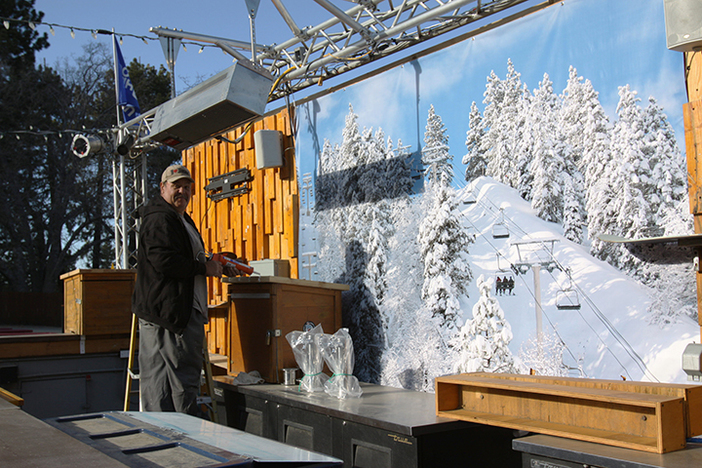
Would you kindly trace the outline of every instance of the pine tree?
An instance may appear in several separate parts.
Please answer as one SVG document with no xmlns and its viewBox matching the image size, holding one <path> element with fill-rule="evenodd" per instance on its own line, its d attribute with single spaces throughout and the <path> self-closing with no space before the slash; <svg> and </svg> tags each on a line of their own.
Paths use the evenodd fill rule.
<svg viewBox="0 0 702 468">
<path fill-rule="evenodd" d="M 424 267 L 424 283 L 422 289 L 422 298 L 434 317 L 442 317 L 442 325 L 447 329 L 453 329 L 460 312 L 459 297 L 465 294 L 472 276 L 467 256 L 469 243 L 472 241 L 463 228 L 457 214 L 458 203 L 454 190 L 450 185 L 453 178 L 453 168 L 450 163 L 452 157 L 449 153 L 448 140 L 441 118 L 436 114 L 431 106 L 424 139 L 425 143 L 423 163 L 427 165 L 427 183 L 425 192 L 426 214 L 420 225 L 419 240 Z"/>
<path fill-rule="evenodd" d="M 486 106 L 483 115 L 486 133 L 480 148 L 488 160 L 487 174 L 498 181 L 515 187 L 515 174 L 513 170 L 515 150 L 520 139 L 519 107 L 523 94 L 523 87 L 520 75 L 515 69 L 511 59 L 508 62 L 508 71 L 505 81 L 500 80 L 493 71 L 489 76 L 483 102 Z"/>
<path fill-rule="evenodd" d="M 653 192 L 649 197 L 649 201 L 656 207 L 654 215 L 654 223 L 658 229 L 650 235 L 662 235 L 665 229 L 665 219 L 672 213 L 678 213 L 676 207 L 683 199 L 687 198 L 686 183 L 685 160 L 678 147 L 674 132 L 664 112 L 653 97 L 649 97 L 649 103 L 644 110 L 645 143 L 643 151 L 651 169 L 652 187 Z"/>
<path fill-rule="evenodd" d="M 318 227 L 323 247 L 319 254 L 320 264 L 332 263 L 336 268 L 320 268 L 323 278 L 348 284 L 350 289 L 342 294 L 345 324 L 355 343 L 356 374 L 363 381 L 376 383 L 380 380 L 382 350 L 386 347 L 386 324 L 389 319 L 381 312 L 387 291 L 388 241 L 395 233 L 393 204 L 405 202 L 412 183 L 407 155 L 404 151 L 395 151 L 390 140 L 386 141 L 382 128 L 374 132 L 367 128 L 360 130 L 357 116 L 350 105 L 340 146 L 333 146 L 325 142 L 320 160 L 316 199 L 320 208 L 316 213 L 315 223 Z M 345 252 L 345 264 L 339 265 L 339 251 Z M 339 276 L 328 276 L 335 271 Z"/>
<path fill-rule="evenodd" d="M 457 346 L 459 350 L 459 356 L 455 366 L 455 372 L 463 373 L 472 372 L 483 372 L 516 373 L 514 358 L 508 346 L 513 337 L 510 324 L 507 322 L 496 298 L 491 296 L 491 283 L 481 275 L 476 281 L 480 292 L 480 297 L 472 310 L 473 317 L 462 327 L 457 338 Z"/>
<path fill-rule="evenodd" d="M 561 222 L 563 218 L 563 195 L 562 191 L 564 175 L 566 169 L 564 156 L 566 149 L 558 125 L 558 119 L 560 111 L 559 102 L 553 91 L 552 83 L 546 73 L 537 90 L 535 90 L 528 118 L 530 128 L 534 141 L 534 159 L 532 163 L 533 186 L 532 193 L 532 207 L 540 218 L 553 222 Z"/>
<path fill-rule="evenodd" d="M 549 376 L 568 376 L 568 368 L 565 364 L 563 358 L 563 353 L 565 348 L 565 344 L 555 332 L 543 332 L 540 339 L 533 338 L 522 344 L 519 353 L 519 358 L 522 368 L 522 373 L 528 373 L 532 372 L 536 375 Z"/>
<path fill-rule="evenodd" d="M 583 209 L 582 192 L 576 188 L 576 183 L 573 177 L 565 173 L 563 180 L 564 180 L 563 195 L 563 223 L 564 237 L 576 243 L 582 243 L 583 235 L 583 227 L 584 223 L 583 216 Z"/>
<path fill-rule="evenodd" d="M 560 118 L 560 126 L 569 152 L 566 160 L 567 172 L 571 177 L 574 199 L 564 199 L 564 232 L 572 232 L 573 240 L 577 242 L 577 232 L 583 229 L 571 224 L 581 221 L 587 224 L 589 237 L 601 233 L 611 214 L 608 208 L 613 194 L 608 179 L 609 167 L 611 159 L 610 136 L 611 129 L 609 121 L 599 100 L 598 93 L 594 90 L 590 81 L 578 76 L 575 68 L 571 66 L 569 70 L 569 79 L 562 95 L 562 110 Z"/>
<path fill-rule="evenodd" d="M 474 100 L 471 106 L 469 117 L 469 129 L 466 134 L 466 141 L 467 153 L 463 156 L 462 163 L 467 166 L 465 173 L 465 180 L 469 182 L 478 177 L 485 175 L 487 170 L 487 162 L 480 144 L 484 137 L 485 133 L 485 129 L 482 117 Z"/>
<path fill-rule="evenodd" d="M 653 191 L 652 174 L 645 153 L 645 135 L 644 116 L 636 93 L 628 85 L 619 88 L 620 100 L 617 107 L 618 119 L 614 126 L 612 137 L 612 153 L 618 155 L 613 173 L 612 186 L 614 190 L 614 196 L 611 203 L 615 217 L 608 233 L 634 239 L 648 237 L 653 225 L 652 206 L 648 200 Z M 644 264 L 624 247 L 617 245 L 606 260 L 624 271 L 642 278 L 646 276 Z"/>
<path fill-rule="evenodd" d="M 518 107 L 518 120 L 519 136 L 515 153 L 515 162 L 512 179 L 513 185 L 518 191 L 522 198 L 529 201 L 532 199 L 533 183 L 533 165 L 535 146 L 535 141 L 538 131 L 530 127 L 529 117 L 533 99 L 525 83 L 519 100 Z"/>
<path fill-rule="evenodd" d="M 453 178 L 453 168 L 452 164 L 453 156 L 449 154 L 448 138 L 445 127 L 440 117 L 435 112 L 433 105 L 430 106 L 424 139 L 424 147 L 422 150 L 422 163 L 425 167 L 425 176 L 426 180 L 430 186 L 449 186 Z"/>
</svg>

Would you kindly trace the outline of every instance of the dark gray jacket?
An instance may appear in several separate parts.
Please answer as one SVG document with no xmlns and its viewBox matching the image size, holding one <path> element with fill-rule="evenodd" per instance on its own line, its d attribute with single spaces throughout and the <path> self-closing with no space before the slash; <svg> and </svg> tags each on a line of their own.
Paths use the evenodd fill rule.
<svg viewBox="0 0 702 468">
<path fill-rule="evenodd" d="M 195 260 L 189 235 L 176 210 L 161 197 L 157 196 L 140 209 L 139 213 L 142 220 L 139 236 L 139 246 L 137 256 L 137 274 L 135 288 L 132 299 L 132 310 L 138 317 L 161 326 L 177 334 L 181 334 L 187 325 L 193 308 L 194 280 L 195 275 L 205 275 L 205 265 Z M 185 221 L 195 226 L 191 218 L 185 213 Z"/>
</svg>

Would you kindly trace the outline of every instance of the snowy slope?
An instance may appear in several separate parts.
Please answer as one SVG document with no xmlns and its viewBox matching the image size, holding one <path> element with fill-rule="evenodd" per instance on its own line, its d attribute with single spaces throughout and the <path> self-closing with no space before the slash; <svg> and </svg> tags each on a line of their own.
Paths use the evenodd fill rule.
<svg viewBox="0 0 702 468">
<path fill-rule="evenodd" d="M 557 310 L 556 305 L 558 291 L 570 287 L 568 277 L 563 271 L 542 269 L 540 275 L 543 333 L 553 333 L 554 328 L 565 343 L 564 361 L 572 368 L 582 368 L 582 376 L 604 379 L 620 379 L 682 383 L 687 382 L 687 376 L 681 368 L 682 354 L 686 344 L 700 341 L 700 327 L 691 319 L 683 316 L 678 323 L 662 328 L 648 323 L 647 316 L 651 290 L 606 263 L 591 257 L 586 247 L 571 242 L 563 237 L 560 225 L 543 221 L 535 216 L 528 202 L 520 198 L 516 191 L 487 177 L 481 177 L 460 191 L 460 208 L 466 228 L 477 237 L 470 248 L 471 266 L 474 278 L 484 275 L 494 281 L 497 276 L 512 275 L 515 281 L 514 296 L 496 296 L 515 335 L 509 347 L 517 357 L 523 344 L 536 337 L 536 323 L 534 276 L 532 269 L 521 275 L 499 271 L 509 269 L 509 264 L 545 262 L 552 260 L 571 271 L 572 288 L 579 292 L 580 310 Z M 463 305 L 464 319 L 470 318 L 470 311 L 479 294 L 474 279 L 469 290 L 470 297 Z M 500 208 L 510 234 L 508 238 L 493 238 L 493 224 L 501 220 Z M 557 241 L 519 245 L 519 252 L 515 243 L 553 239 Z M 581 372 L 574 369 L 570 375 L 579 376 Z M 465 203 L 474 198 L 476 203 Z"/>
</svg>

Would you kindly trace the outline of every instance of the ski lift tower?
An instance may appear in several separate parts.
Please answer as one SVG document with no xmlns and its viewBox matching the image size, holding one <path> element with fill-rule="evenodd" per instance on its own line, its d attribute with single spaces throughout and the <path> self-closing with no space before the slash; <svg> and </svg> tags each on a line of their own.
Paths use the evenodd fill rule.
<svg viewBox="0 0 702 468">
<path fill-rule="evenodd" d="M 540 275 L 541 267 L 550 272 L 559 267 L 558 263 L 554 260 L 553 251 L 554 245 L 559 239 L 542 239 L 538 240 L 517 241 L 510 244 L 516 247 L 518 256 L 518 261 L 513 264 L 516 272 L 523 275 L 532 270 L 534 274 L 535 311 L 536 319 L 537 345 L 540 352 L 542 348 L 542 311 L 541 298 Z"/>
</svg>

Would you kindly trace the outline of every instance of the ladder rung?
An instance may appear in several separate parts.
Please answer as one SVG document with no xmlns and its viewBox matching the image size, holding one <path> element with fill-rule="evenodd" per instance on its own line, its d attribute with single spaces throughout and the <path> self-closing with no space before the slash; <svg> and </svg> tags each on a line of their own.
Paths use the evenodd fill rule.
<svg viewBox="0 0 702 468">
<path fill-rule="evenodd" d="M 209 396 L 198 396 L 196 400 L 197 402 L 197 404 L 208 404 L 212 403 L 212 398 Z"/>
</svg>

